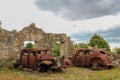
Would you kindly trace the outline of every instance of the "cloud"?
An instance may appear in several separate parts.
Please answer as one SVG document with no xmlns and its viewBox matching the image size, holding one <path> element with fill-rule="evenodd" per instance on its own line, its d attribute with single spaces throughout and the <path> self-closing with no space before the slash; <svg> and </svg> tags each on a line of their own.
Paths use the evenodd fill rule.
<svg viewBox="0 0 120 80">
<path fill-rule="evenodd" d="M 79 32 L 71 34 L 71 37 L 76 40 L 78 41 L 89 42 L 90 39 L 93 35 L 94 34 L 96 33 L 102 36 L 103 38 L 104 36 L 104 39 L 108 41 L 110 43 L 120 43 L 120 34 L 119 36 L 120 32 L 120 27 L 113 27 L 115 28 L 110 28 L 106 30 L 100 30 L 93 32 Z"/>
<path fill-rule="evenodd" d="M 35 3 L 40 10 L 45 10 L 50 11 L 58 15 L 60 15 L 66 19 L 71 20 L 78 20 L 89 19 L 94 18 L 101 17 L 109 15 L 115 15 L 119 13 L 120 11 L 120 0 L 36 0 Z"/>
<path fill-rule="evenodd" d="M 120 34 L 119 36 L 120 32 L 120 27 L 117 27 L 109 29 L 108 30 L 97 33 L 99 34 L 104 37 L 105 37 L 105 38 L 108 42 L 115 43 L 113 42 L 120 43 Z"/>
</svg>

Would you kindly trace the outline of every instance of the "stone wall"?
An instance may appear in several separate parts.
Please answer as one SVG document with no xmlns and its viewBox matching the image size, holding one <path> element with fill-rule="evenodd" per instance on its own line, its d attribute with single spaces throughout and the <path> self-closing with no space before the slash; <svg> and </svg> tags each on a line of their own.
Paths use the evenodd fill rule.
<svg viewBox="0 0 120 80">
<path fill-rule="evenodd" d="M 48 48 L 52 49 L 53 45 L 53 42 L 60 42 L 64 44 L 61 47 L 61 56 L 63 55 L 68 57 L 71 56 L 72 52 L 72 41 L 65 35 L 67 34 L 60 34 L 46 33 L 41 29 L 37 28 L 33 22 L 32 24 L 27 27 L 26 27 L 22 30 L 17 32 L 16 30 L 10 31 L 3 29 L 0 27 L 0 59 L 4 57 L 1 56 L 7 55 L 5 56 L 9 55 L 13 55 L 13 58 L 15 57 L 14 55 L 20 54 L 19 53 L 22 48 L 24 48 L 24 41 L 35 41 L 36 43 L 36 47 L 40 49 L 44 48 Z"/>
</svg>

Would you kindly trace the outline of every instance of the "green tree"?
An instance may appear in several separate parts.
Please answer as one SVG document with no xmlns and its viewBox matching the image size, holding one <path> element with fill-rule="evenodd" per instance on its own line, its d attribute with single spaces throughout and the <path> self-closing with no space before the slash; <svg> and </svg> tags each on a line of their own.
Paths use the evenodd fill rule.
<svg viewBox="0 0 120 80">
<path fill-rule="evenodd" d="M 94 34 L 90 40 L 88 45 L 93 47 L 97 46 L 99 48 L 104 48 L 108 51 L 110 51 L 110 48 L 108 42 L 105 41 L 104 38 L 97 34 Z"/>
<path fill-rule="evenodd" d="M 81 48 L 88 48 L 88 44 L 83 43 L 79 43 L 78 46 Z"/>
<path fill-rule="evenodd" d="M 78 48 L 88 48 L 88 44 L 84 43 L 77 43 L 79 44 L 75 43 L 74 42 L 73 47 L 77 49 Z"/>
<path fill-rule="evenodd" d="M 54 43 L 54 48 L 53 46 L 54 54 L 55 58 L 56 56 L 60 56 L 60 54 L 61 44 L 59 43 Z"/>
<path fill-rule="evenodd" d="M 30 42 L 28 43 L 27 43 L 25 48 L 33 48 L 35 46 Z"/>
</svg>

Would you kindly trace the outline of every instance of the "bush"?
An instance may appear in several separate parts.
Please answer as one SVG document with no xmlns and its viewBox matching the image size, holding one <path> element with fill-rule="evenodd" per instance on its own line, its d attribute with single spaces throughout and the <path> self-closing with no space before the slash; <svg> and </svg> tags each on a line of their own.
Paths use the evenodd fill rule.
<svg viewBox="0 0 120 80">
<path fill-rule="evenodd" d="M 33 48 L 35 46 L 30 42 L 28 43 L 27 43 L 25 48 Z"/>
</svg>

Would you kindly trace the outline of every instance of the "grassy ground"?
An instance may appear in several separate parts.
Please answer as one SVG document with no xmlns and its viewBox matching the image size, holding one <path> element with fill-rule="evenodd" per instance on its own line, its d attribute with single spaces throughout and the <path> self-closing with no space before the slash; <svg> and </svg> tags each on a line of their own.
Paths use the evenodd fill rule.
<svg viewBox="0 0 120 80">
<path fill-rule="evenodd" d="M 36 71 L 21 71 L 13 69 L 12 70 L 5 68 L 0 68 L 0 80 L 120 80 L 120 68 L 117 68 L 109 70 L 96 71 L 88 70 L 90 69 L 79 68 L 71 67 L 73 68 L 68 68 L 63 71 L 64 72 L 58 73 L 40 73 Z"/>
</svg>

